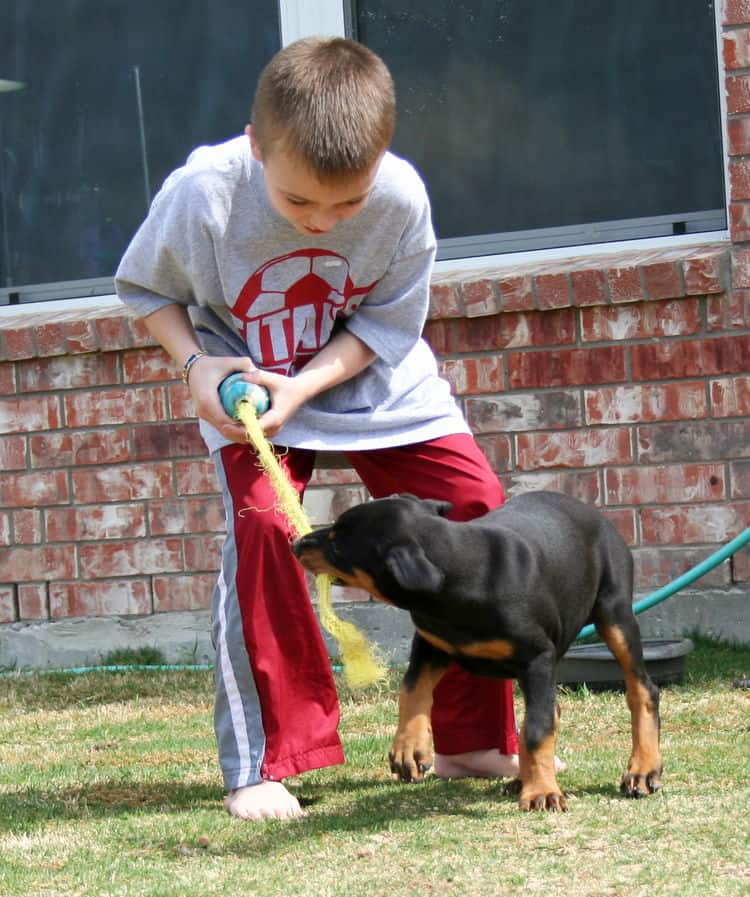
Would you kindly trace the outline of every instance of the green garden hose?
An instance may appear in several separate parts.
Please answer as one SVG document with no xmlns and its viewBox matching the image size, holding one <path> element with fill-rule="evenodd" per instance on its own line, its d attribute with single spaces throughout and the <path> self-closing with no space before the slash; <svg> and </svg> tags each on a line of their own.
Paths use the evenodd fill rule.
<svg viewBox="0 0 750 897">
<path fill-rule="evenodd" d="M 750 528 L 748 528 L 716 552 L 665 586 L 634 604 L 633 608 L 634 614 L 639 614 L 649 609 L 687 586 L 710 571 L 750 542 Z M 582 629 L 577 636 L 576 641 L 589 637 L 596 631 L 592 623 Z"/>
</svg>

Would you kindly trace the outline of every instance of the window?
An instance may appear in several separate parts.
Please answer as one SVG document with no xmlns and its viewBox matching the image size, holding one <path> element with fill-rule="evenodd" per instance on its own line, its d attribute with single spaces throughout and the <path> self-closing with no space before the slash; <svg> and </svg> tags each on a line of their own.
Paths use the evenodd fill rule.
<svg viewBox="0 0 750 897">
<path fill-rule="evenodd" d="M 380 52 L 394 72 L 400 101 L 394 149 L 414 162 L 429 185 L 441 259 L 654 236 L 708 232 L 726 229 L 715 9 L 710 0 L 634 0 L 630 3 L 577 0 L 554 4 L 537 0 L 178 0 L 60 0 L 54 3 L 5 0 L 0 38 L 0 305 L 111 292 L 116 264 L 161 182 L 197 145 L 225 140 L 243 130 L 260 68 L 282 44 L 308 33 L 348 33 Z"/>
<path fill-rule="evenodd" d="M 0 303 L 112 292 L 112 277 L 120 257 L 166 174 L 182 163 L 195 145 L 222 141 L 241 132 L 247 122 L 259 70 L 280 46 L 278 0 L 59 0 L 45 4 L 31 0 L 4 0 L 0 39 Z"/>
<path fill-rule="evenodd" d="M 361 0 L 352 4 L 352 28 L 357 38 L 383 56 L 393 71 L 399 93 L 399 119 L 394 148 L 418 165 L 429 187 L 442 258 L 642 237 L 724 229 L 726 225 L 714 7 L 708 0 L 634 0 L 630 3 L 577 0 L 556 4 L 534 0 L 410 0 Z"/>
</svg>

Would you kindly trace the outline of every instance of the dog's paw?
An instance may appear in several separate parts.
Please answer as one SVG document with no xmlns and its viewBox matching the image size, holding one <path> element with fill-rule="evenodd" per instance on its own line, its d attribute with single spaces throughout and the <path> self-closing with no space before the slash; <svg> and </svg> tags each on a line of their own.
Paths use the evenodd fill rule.
<svg viewBox="0 0 750 897">
<path fill-rule="evenodd" d="M 566 796 L 560 789 L 554 779 L 541 779 L 536 781 L 532 780 L 525 783 L 519 778 L 510 783 L 506 788 L 506 794 L 513 796 L 518 796 L 518 803 L 519 809 L 525 812 L 538 811 L 567 812 L 568 808 Z"/>
<path fill-rule="evenodd" d="M 422 781 L 426 772 L 432 767 L 433 756 L 431 750 L 426 750 L 407 745 L 399 746 L 394 744 L 394 748 L 389 752 L 390 771 L 395 779 L 404 783 L 414 783 Z"/>
<path fill-rule="evenodd" d="M 541 790 L 537 790 L 532 787 L 522 788 L 519 799 L 519 809 L 525 812 L 538 811 L 567 812 L 568 808 L 567 800 L 563 792 L 558 789 L 553 791 Z"/>
<path fill-rule="evenodd" d="M 620 789 L 622 794 L 627 797 L 636 799 L 645 797 L 658 791 L 661 787 L 661 769 L 642 773 L 635 771 L 627 771 L 622 779 Z"/>
<path fill-rule="evenodd" d="M 424 775 L 433 765 L 432 734 L 428 721 L 424 716 L 420 715 L 400 723 L 394 737 L 389 755 L 390 770 L 394 778 L 405 783 L 420 782 L 424 779 Z"/>
</svg>

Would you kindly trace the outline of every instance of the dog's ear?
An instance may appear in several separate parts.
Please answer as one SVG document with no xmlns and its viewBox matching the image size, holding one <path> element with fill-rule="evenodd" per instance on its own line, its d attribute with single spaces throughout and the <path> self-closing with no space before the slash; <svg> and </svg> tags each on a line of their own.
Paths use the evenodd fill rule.
<svg viewBox="0 0 750 897">
<path fill-rule="evenodd" d="M 445 501 L 429 499 L 421 499 L 411 493 L 400 493 L 398 497 L 418 502 L 427 510 L 437 516 L 445 517 L 453 507 L 452 503 Z"/>
<path fill-rule="evenodd" d="M 445 579 L 445 573 L 428 558 L 422 549 L 417 544 L 407 545 L 403 544 L 392 547 L 388 550 L 385 557 L 385 565 L 396 581 L 404 590 L 419 592 L 436 592 L 441 589 Z"/>
<path fill-rule="evenodd" d="M 427 504 L 432 512 L 437 516 L 446 517 L 453 507 L 452 503 L 446 501 L 434 500 L 425 500 L 424 504 Z"/>
</svg>

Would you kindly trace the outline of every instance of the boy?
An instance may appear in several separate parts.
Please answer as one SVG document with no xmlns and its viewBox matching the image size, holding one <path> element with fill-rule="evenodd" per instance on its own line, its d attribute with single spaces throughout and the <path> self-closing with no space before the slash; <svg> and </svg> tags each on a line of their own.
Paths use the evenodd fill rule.
<svg viewBox="0 0 750 897">
<path fill-rule="evenodd" d="M 344 761 L 337 730 L 338 705 L 328 658 L 306 590 L 304 573 L 290 552 L 288 527 L 273 510 L 274 498 L 240 427 L 225 415 L 218 399 L 218 383 L 234 370 L 269 389 L 272 407 L 260 418 L 265 434 L 283 449 L 282 461 L 292 482 L 302 492 L 312 474 L 316 450 L 343 450 L 374 497 L 404 491 L 453 502 L 453 519 L 475 517 L 503 502 L 502 488 L 475 442 L 421 334 L 427 312 L 435 242 L 425 188 L 412 166 L 388 152 L 396 115 L 391 75 L 377 55 L 349 39 L 304 39 L 281 50 L 261 74 L 246 135 L 218 146 L 200 148 L 167 180 L 121 262 L 116 278 L 118 293 L 183 370 L 219 480 L 227 514 L 227 534 L 213 608 L 213 636 L 216 649 L 216 731 L 230 814 L 246 819 L 291 818 L 301 815 L 299 803 L 283 784 L 284 777 Z M 510 683 L 478 679 L 453 665 L 437 688 L 433 713 L 436 774 L 502 776 L 517 772 L 517 740 Z"/>
</svg>

